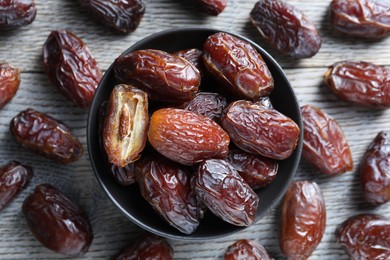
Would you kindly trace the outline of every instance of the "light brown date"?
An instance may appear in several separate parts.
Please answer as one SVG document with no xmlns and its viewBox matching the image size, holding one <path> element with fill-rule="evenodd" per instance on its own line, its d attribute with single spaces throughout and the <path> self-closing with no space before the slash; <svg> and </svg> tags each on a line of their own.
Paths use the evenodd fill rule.
<svg viewBox="0 0 390 260">
<path fill-rule="evenodd" d="M 233 244 L 228 247 L 226 251 L 224 256 L 224 260 L 238 260 L 242 259 L 242 260 L 246 259 L 257 260 L 270 260 L 271 258 L 265 248 L 257 242 L 253 240 L 242 239 L 237 241 Z"/>
<path fill-rule="evenodd" d="M 7 63 L 0 63 L 0 109 L 6 105 L 15 95 L 19 87 L 20 81 L 20 71 L 18 68 L 14 68 L 14 67 Z"/>
</svg>

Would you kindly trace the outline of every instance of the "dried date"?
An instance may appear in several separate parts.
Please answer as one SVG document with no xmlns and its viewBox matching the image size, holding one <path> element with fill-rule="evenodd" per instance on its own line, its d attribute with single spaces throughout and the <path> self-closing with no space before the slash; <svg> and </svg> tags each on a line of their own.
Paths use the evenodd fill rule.
<svg viewBox="0 0 390 260">
<path fill-rule="evenodd" d="M 357 105 L 378 109 L 383 109 L 390 108 L 390 70 L 385 67 L 366 62 L 341 61 L 331 65 L 325 74 L 325 82 L 330 90 L 339 98 Z"/>
<path fill-rule="evenodd" d="M 227 5 L 227 0 L 195 0 L 202 8 L 206 13 L 212 15 L 216 16 L 220 14 L 226 7 Z"/>
<path fill-rule="evenodd" d="M 210 119 L 206 117 L 193 112 L 180 109 L 168 108 L 163 108 L 154 112 L 150 120 L 150 125 L 148 135 L 148 139 L 151 144 L 159 153 L 172 160 L 185 165 L 192 165 L 210 158 L 224 158 L 227 156 L 230 139 L 226 132 L 216 123 Z"/>
<path fill-rule="evenodd" d="M 0 63 L 0 109 L 6 105 L 15 95 L 18 89 L 20 82 L 20 70 L 17 68 L 15 68 L 9 64 L 5 63 Z"/>
<path fill-rule="evenodd" d="M 68 99 L 80 108 L 84 108 L 88 107 L 92 101 L 95 91 L 103 75 L 98 67 L 96 60 L 93 57 L 91 52 L 84 42 L 70 31 L 63 30 L 65 31 L 52 31 L 43 46 L 43 63 L 45 71 L 51 83 Z"/>
<path fill-rule="evenodd" d="M 77 256 L 82 255 L 88 251 L 93 239 L 93 234 L 91 226 L 87 216 L 80 206 L 73 202 L 63 193 L 54 187 L 48 184 L 41 184 L 35 188 L 34 192 L 27 197 L 23 203 L 22 210 L 28 225 L 35 238 L 46 247 L 56 252 L 69 256 Z"/>
<path fill-rule="evenodd" d="M 30 24 L 34 21 L 37 11 L 36 6 L 34 0 L 2 0 L 0 3 L 0 29 L 12 28 L 12 29 Z"/>
<path fill-rule="evenodd" d="M 306 105 L 301 108 L 304 130 L 304 136 L 302 154 L 306 160 L 321 171 L 322 173 L 333 176 L 342 174 L 353 169 L 353 164 L 352 155 L 346 138 L 341 128 L 335 119 L 318 108 L 312 105 Z"/>
<path fill-rule="evenodd" d="M 67 164 L 79 160 L 83 153 L 83 149 L 82 145 L 67 126 L 61 122 L 46 114 L 30 109 L 28 109 L 21 112 L 11 120 L 10 127 L 11 132 L 17 142 L 24 147 L 49 158 L 58 163 Z"/>
<path fill-rule="evenodd" d="M 184 109 L 203 115 L 217 122 L 218 122 L 221 116 L 223 109 L 226 107 L 227 103 L 226 99 L 222 96 L 216 93 L 204 92 L 200 92 L 196 94 L 194 99 L 187 103 Z"/>
<path fill-rule="evenodd" d="M 141 259 L 150 260 L 154 259 L 159 260 L 172 260 L 173 258 L 174 252 L 172 248 L 166 240 L 162 238 L 155 235 L 149 234 L 145 234 L 137 239 L 136 241 L 127 247 L 122 250 L 116 255 L 110 258 L 110 260 L 132 260 Z"/>
<path fill-rule="evenodd" d="M 254 100 L 267 95 L 271 92 L 274 86 L 274 81 L 272 75 L 262 57 L 253 46 L 249 43 L 236 37 L 226 33 L 217 33 L 208 37 L 205 42 L 203 48 L 204 54 L 203 59 L 207 69 L 214 77 L 222 83 L 226 90 L 244 99 Z"/>
<path fill-rule="evenodd" d="M 226 251 L 224 256 L 224 260 L 236 260 L 240 259 L 263 260 L 270 260 L 271 258 L 265 248 L 254 240 L 253 240 L 242 239 L 237 241 L 233 244 L 228 247 Z"/>
<path fill-rule="evenodd" d="M 16 161 L 12 161 L 0 168 L 0 211 L 5 208 L 6 205 L 29 184 L 31 179 L 33 176 L 33 171 L 31 167 L 24 165 Z"/>
<path fill-rule="evenodd" d="M 147 49 L 132 52 L 116 59 L 114 66 L 114 72 L 115 76 L 120 82 L 133 85 L 147 92 L 150 99 L 170 103 L 177 103 L 191 100 L 198 90 L 201 80 L 200 71 L 186 59 L 159 50 Z"/>
<path fill-rule="evenodd" d="M 373 39 L 379 39 L 390 35 L 390 2 L 379 0 L 332 0 L 330 7 L 330 20 L 332 28 L 349 36 Z"/>
<path fill-rule="evenodd" d="M 79 0 L 83 8 L 85 8 L 101 22 L 110 27 L 121 33 L 128 33 L 134 31 L 138 26 L 145 12 L 146 6 L 143 0 L 129 0 L 125 1 L 111 0 Z"/>
<path fill-rule="evenodd" d="M 276 110 L 267 108 L 264 106 L 248 101 L 240 100 L 231 103 L 225 110 L 221 118 L 221 122 L 222 126 L 237 147 L 247 152 L 264 156 L 270 158 L 280 160 L 288 158 L 293 152 L 298 142 L 300 130 L 296 123 L 291 119 L 285 116 Z"/>
<path fill-rule="evenodd" d="M 322 239 L 325 230 L 326 218 L 326 213 L 325 202 L 320 188 L 315 182 L 303 181 L 292 182 L 284 197 L 281 205 L 280 218 L 279 241 L 282 252 L 290 259 L 306 259 L 311 255 Z"/>
<path fill-rule="evenodd" d="M 190 48 L 192 49 L 187 49 L 178 51 L 173 53 L 173 54 L 183 58 L 185 59 L 195 66 L 199 71 L 202 77 L 203 76 L 206 74 L 206 70 L 205 66 L 203 62 L 203 51 L 199 49 L 195 48 Z"/>
<path fill-rule="evenodd" d="M 390 259 L 390 219 L 387 217 L 371 214 L 361 214 L 351 217 L 338 226 L 336 232 L 337 242 L 342 245 L 344 249 L 352 259 L 369 259 L 371 260 Z"/>
<path fill-rule="evenodd" d="M 124 167 L 130 163 L 139 159 L 141 153 L 145 146 L 147 137 L 147 131 L 149 122 L 147 93 L 130 85 L 121 84 L 115 86 L 110 96 L 107 108 L 107 114 L 104 121 L 103 138 L 104 147 L 110 162 L 111 163 L 119 167 Z"/>
<path fill-rule="evenodd" d="M 363 158 L 359 169 L 360 181 L 364 197 L 369 203 L 376 205 L 385 203 L 390 201 L 390 131 L 380 131 L 377 135 L 368 148 Z"/>
<path fill-rule="evenodd" d="M 192 192 L 191 179 L 188 171 L 184 166 L 174 163 L 159 155 L 150 155 L 136 162 L 136 178 L 140 188 L 142 195 L 167 223 L 179 230 L 181 233 L 189 234 L 193 233 L 199 225 L 200 211 L 195 193 Z"/>
<path fill-rule="evenodd" d="M 249 226 L 254 222 L 256 215 L 258 203 L 259 199 L 257 195 L 244 180 L 233 167 L 224 160 L 216 159 L 204 160 L 200 165 L 199 164 L 195 185 L 195 189 L 198 199 L 205 204 L 210 211 L 225 221 L 234 225 L 241 226 Z"/>
<path fill-rule="evenodd" d="M 319 50 L 321 46 L 321 38 L 314 24 L 304 13 L 294 6 L 283 1 L 277 0 L 260 0 L 255 5 L 250 14 L 250 18 L 252 23 L 257 29 L 264 41 L 282 53 L 295 58 L 308 58 L 314 56 Z"/>
</svg>

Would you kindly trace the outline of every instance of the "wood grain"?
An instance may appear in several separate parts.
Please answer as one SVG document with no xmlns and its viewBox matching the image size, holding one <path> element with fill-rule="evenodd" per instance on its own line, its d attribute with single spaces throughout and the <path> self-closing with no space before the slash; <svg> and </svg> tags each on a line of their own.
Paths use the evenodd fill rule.
<svg viewBox="0 0 390 260">
<path fill-rule="evenodd" d="M 19 112 L 29 107 L 49 114 L 69 125 L 82 142 L 86 150 L 86 127 L 87 111 L 76 108 L 51 86 L 43 72 L 41 61 L 41 47 L 52 29 L 70 29 L 87 43 L 97 59 L 102 69 L 106 70 L 117 56 L 134 43 L 146 36 L 162 30 L 177 27 L 211 27 L 242 34 L 259 43 L 275 57 L 285 70 L 288 77 L 301 105 L 314 104 L 337 119 L 343 129 L 351 147 L 355 166 L 353 171 L 337 177 L 323 176 L 302 159 L 295 180 L 311 179 L 320 185 L 326 199 L 327 223 L 325 234 L 320 244 L 310 259 L 349 259 L 341 248 L 336 242 L 334 234 L 336 226 L 349 216 L 364 212 L 373 212 L 390 216 L 390 204 L 372 208 L 363 202 L 357 176 L 358 165 L 366 148 L 380 130 L 390 130 L 390 111 L 375 111 L 354 106 L 339 100 L 323 85 L 322 79 L 328 65 L 340 60 L 365 60 L 390 67 L 390 37 L 381 41 L 372 42 L 346 38 L 330 30 L 327 15 L 327 11 L 330 1 L 293 0 L 287 1 L 301 9 L 313 20 L 320 30 L 323 42 L 320 52 L 312 58 L 300 61 L 292 61 L 279 54 L 261 42 L 256 30 L 249 22 L 249 13 L 256 1 L 229 0 L 229 5 L 219 17 L 210 17 L 202 14 L 196 6 L 177 0 L 148 1 L 146 13 L 138 29 L 129 35 L 117 35 L 98 23 L 80 7 L 77 0 L 37 0 L 38 14 L 33 24 L 13 31 L 0 32 L 0 60 L 7 61 L 16 66 L 22 68 L 22 82 L 15 98 L 0 111 L 0 166 L 13 159 L 21 161 L 33 166 L 35 175 L 30 186 L 24 191 L 5 209 L 0 214 L 0 259 L 66 259 L 41 246 L 32 236 L 26 225 L 20 209 L 23 200 L 38 184 L 46 182 L 57 186 L 86 209 L 94 228 L 95 238 L 89 251 L 85 256 L 75 259 L 107 259 L 121 248 L 132 241 L 142 230 L 123 217 L 102 191 L 93 174 L 86 151 L 80 161 L 67 166 L 61 166 L 21 148 L 13 139 L 8 130 L 9 120 Z M 283 259 L 278 244 L 278 207 L 256 224 L 239 233 L 222 238 L 204 242 L 170 241 L 175 251 L 175 259 L 222 259 L 226 247 L 238 239 L 245 238 L 257 240 L 267 248 L 276 259 Z"/>
</svg>

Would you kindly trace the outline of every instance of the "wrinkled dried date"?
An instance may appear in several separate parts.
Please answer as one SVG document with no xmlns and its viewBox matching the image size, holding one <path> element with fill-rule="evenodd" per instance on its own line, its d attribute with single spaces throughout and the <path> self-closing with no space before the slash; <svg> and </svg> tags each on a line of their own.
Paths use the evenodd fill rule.
<svg viewBox="0 0 390 260">
<path fill-rule="evenodd" d="M 364 197 L 369 203 L 376 205 L 385 203 L 390 201 L 390 131 L 382 131 L 377 135 L 368 148 L 363 158 L 359 168 L 360 180 L 361 185 Z"/>
<path fill-rule="evenodd" d="M 378 109 L 383 109 L 390 108 L 390 70 L 385 67 L 366 62 L 341 61 L 343 62 L 338 62 L 329 67 L 328 71 L 325 74 L 325 81 L 330 90 L 338 97 L 346 101 L 362 106 Z"/>
<path fill-rule="evenodd" d="M 145 234 L 137 239 L 135 242 L 122 250 L 116 255 L 109 259 L 112 260 L 133 260 L 140 259 L 150 260 L 154 259 L 159 260 L 172 260 L 173 258 L 174 252 L 172 248 L 166 240 L 162 238 L 155 235 L 149 234 Z"/>
<path fill-rule="evenodd" d="M 315 182 L 303 181 L 299 181 L 295 182 L 292 182 L 284 197 L 281 205 L 280 218 L 279 241 L 282 252 L 290 259 L 306 259 L 311 255 L 322 239 L 325 230 L 326 218 L 326 213 L 325 202 L 320 188 Z"/>
<path fill-rule="evenodd" d="M 114 87 L 107 106 L 107 114 L 104 122 L 103 137 L 104 147 L 108 157 L 109 161 L 119 167 L 124 167 L 130 163 L 139 159 L 141 153 L 145 146 L 147 137 L 147 131 L 149 122 L 147 93 L 130 85 L 121 84 Z"/>
<path fill-rule="evenodd" d="M 0 109 L 8 103 L 15 95 L 18 89 L 20 82 L 20 70 L 17 68 L 15 68 L 9 64 L 5 63 L 0 63 Z"/>
<path fill-rule="evenodd" d="M 338 226 L 336 233 L 337 241 L 341 244 L 352 259 L 368 259 L 373 260 L 390 259 L 390 219 L 383 216 L 371 214 L 362 214 L 351 217 Z"/>
<path fill-rule="evenodd" d="M 226 99 L 222 96 L 216 93 L 204 92 L 200 92 L 196 94 L 195 98 L 186 105 L 185 109 L 205 116 L 213 120 L 218 122 L 221 116 L 223 109 L 226 107 L 227 103 Z"/>
<path fill-rule="evenodd" d="M 262 57 L 252 45 L 247 42 L 229 34 L 220 32 L 209 36 L 205 42 L 203 47 L 204 53 L 203 57 L 206 67 L 214 77 L 222 83 L 226 90 L 244 99 L 254 100 L 267 95 L 271 92 L 274 86 L 274 80 L 267 66 Z"/>
<path fill-rule="evenodd" d="M 173 54 L 183 58 L 185 59 L 195 66 L 199 71 L 202 77 L 203 76 L 204 76 L 206 72 L 206 70 L 205 66 L 203 62 L 203 51 L 199 49 L 193 48 L 191 49 L 187 49 L 178 51 L 173 53 Z"/>
<path fill-rule="evenodd" d="M 58 163 L 67 164 L 79 160 L 83 153 L 83 149 L 82 145 L 76 137 L 74 136 L 69 128 L 61 122 L 43 113 L 41 113 L 32 109 L 28 109 L 21 112 L 11 120 L 10 127 L 11 132 L 17 142 L 24 147 L 49 158 Z"/>
<path fill-rule="evenodd" d="M 43 63 L 46 74 L 53 85 L 67 98 L 79 107 L 84 108 L 88 107 L 92 101 L 96 89 L 100 81 L 102 74 L 98 66 L 89 49 L 81 39 L 69 31 L 52 31 L 43 46 Z"/>
<path fill-rule="evenodd" d="M 195 0 L 203 9 L 205 12 L 211 15 L 218 15 L 226 8 L 227 4 L 227 0 Z"/>
<path fill-rule="evenodd" d="M 321 38 L 315 26 L 311 20 L 298 9 L 294 6 L 283 1 L 277 0 L 260 0 L 255 5 L 250 14 L 251 22 L 257 29 L 264 40 L 267 43 L 281 52 L 295 58 L 308 58 L 314 56 L 319 50 L 321 46 Z"/>
<path fill-rule="evenodd" d="M 201 81 L 200 71 L 187 60 L 178 56 L 159 50 L 148 49 L 135 51 L 116 59 L 114 67 L 114 72 L 115 76 L 120 82 L 133 85 L 147 92 L 150 99 L 163 102 L 176 103 L 191 100 L 197 91 Z"/>
<path fill-rule="evenodd" d="M 37 11 L 36 6 L 34 0 L 2 0 L 0 3 L 0 29 L 11 28 L 15 28 L 23 26 L 30 24 L 34 21 Z"/>
<path fill-rule="evenodd" d="M 110 0 L 79 0 L 82 6 L 88 10 L 92 14 L 100 21 L 105 24 L 113 28 L 121 33 L 128 33 L 134 31 L 138 26 L 145 12 L 146 6 L 143 0 L 130 0 L 126 1 Z"/>
<path fill-rule="evenodd" d="M 278 162 L 275 160 L 257 155 L 250 154 L 243 151 L 237 149 L 229 150 L 229 154 L 226 160 L 241 176 L 250 186 L 253 189 L 261 188 L 266 186 L 270 184 L 275 178 L 278 171 Z"/>
<path fill-rule="evenodd" d="M 265 248 L 254 240 L 253 240 L 242 239 L 237 241 L 233 244 L 228 247 L 226 253 L 225 251 L 224 260 L 237 260 L 241 259 L 262 260 L 267 260 L 271 259 L 271 258 Z"/>
<path fill-rule="evenodd" d="M 230 103 L 221 117 L 221 122 L 222 126 L 237 147 L 247 152 L 264 156 L 270 158 L 281 160 L 288 158 L 293 152 L 298 142 L 300 130 L 296 123 L 276 110 L 267 108 L 261 105 L 247 101 L 240 100 Z"/>
<path fill-rule="evenodd" d="M 169 108 L 165 108 L 155 111 L 150 120 L 150 125 L 148 135 L 148 139 L 151 144 L 159 153 L 172 160 L 185 165 L 192 165 L 208 158 L 224 158 L 227 156 L 230 139 L 226 132 L 216 123 L 210 119 L 206 117 L 193 112 L 180 109 Z"/>
<path fill-rule="evenodd" d="M 91 226 L 87 216 L 81 208 L 56 188 L 48 184 L 41 184 L 35 188 L 34 192 L 27 197 L 23 203 L 22 210 L 28 225 L 35 238 L 46 247 L 56 252 L 70 256 L 76 256 L 81 255 L 87 252 L 93 240 L 93 235 Z"/>
<path fill-rule="evenodd" d="M 258 203 L 259 199 L 257 195 L 231 165 L 226 162 L 226 161 L 218 159 L 204 160 L 199 166 L 195 186 L 195 191 L 198 197 L 207 207 L 213 213 L 225 221 L 234 225 L 241 226 L 249 226 L 254 222 L 256 215 Z"/>
<path fill-rule="evenodd" d="M 302 154 L 308 162 L 319 169 L 323 173 L 329 175 L 337 175 L 353 170 L 353 164 L 352 155 L 346 138 L 341 128 L 335 119 L 322 111 L 318 108 L 312 105 L 304 105 L 301 109 L 304 131 L 304 136 Z"/>
<path fill-rule="evenodd" d="M 11 161 L 6 165 L 0 168 L 0 211 L 20 192 L 29 184 L 31 179 L 33 176 L 33 171 L 31 167 L 24 165 L 19 162 L 15 161 Z"/>
<path fill-rule="evenodd" d="M 333 28 L 347 35 L 372 39 L 379 39 L 390 35 L 390 2 L 379 0 L 333 0 L 330 6 L 330 10 L 331 18 L 330 16 L 331 25 Z"/>
</svg>

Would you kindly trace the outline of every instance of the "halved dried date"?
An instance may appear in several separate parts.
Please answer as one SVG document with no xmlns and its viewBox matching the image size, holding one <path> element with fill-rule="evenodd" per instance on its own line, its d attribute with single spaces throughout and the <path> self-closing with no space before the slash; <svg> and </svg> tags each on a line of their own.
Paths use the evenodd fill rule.
<svg viewBox="0 0 390 260">
<path fill-rule="evenodd" d="M 270 260 L 271 258 L 265 248 L 257 242 L 253 240 L 242 239 L 237 241 L 233 244 L 228 247 L 226 251 L 224 256 L 224 260 L 236 260 L 240 259 L 263 260 Z"/>
<path fill-rule="evenodd" d="M 107 114 L 104 122 L 103 137 L 104 147 L 110 162 L 120 167 L 124 167 L 130 163 L 139 159 L 141 153 L 144 148 L 146 143 L 148 126 L 149 122 L 147 93 L 130 85 L 121 84 L 114 87 L 109 100 L 107 108 Z"/>
<path fill-rule="evenodd" d="M 230 139 L 226 132 L 216 123 L 210 119 L 206 117 L 193 112 L 180 109 L 168 108 L 163 108 L 154 112 L 151 118 L 148 135 L 148 139 L 151 144 L 159 153 L 172 160 L 185 165 L 192 165 L 210 158 L 224 158 L 227 156 Z"/>
<path fill-rule="evenodd" d="M 84 108 L 88 107 L 92 101 L 96 89 L 100 81 L 102 74 L 97 65 L 96 61 L 93 57 L 91 52 L 84 42 L 71 32 L 66 30 L 64 31 L 52 31 L 43 46 L 43 63 L 46 74 L 53 85 L 67 98 L 79 107 Z"/>
<path fill-rule="evenodd" d="M 105 24 L 113 28 L 121 33 L 128 33 L 134 31 L 138 26 L 145 12 L 146 6 L 143 0 L 129 0 L 125 1 L 109 0 L 79 0 L 82 6 L 88 10 L 92 14 L 100 21 Z"/>
<path fill-rule="evenodd" d="M 93 234 L 91 226 L 87 216 L 80 206 L 72 201 L 64 194 L 56 188 L 48 184 L 41 184 L 35 188 L 34 192 L 27 197 L 23 203 L 22 210 L 28 225 L 35 238 L 46 247 L 56 252 L 70 256 L 77 256 L 82 255 L 88 251 L 93 239 Z"/>
<path fill-rule="evenodd" d="M 302 154 L 308 162 L 309 162 L 323 173 L 329 175 L 337 175 L 353 170 L 353 164 L 352 155 L 346 138 L 341 128 L 335 119 L 318 108 L 312 105 L 306 105 L 301 108 L 304 130 L 304 136 Z"/>
<path fill-rule="evenodd" d="M 34 0 L 2 0 L 0 3 L 0 29 L 11 28 L 15 28 L 23 26 L 30 24 L 34 21 L 37 11 L 36 6 Z"/>
<path fill-rule="evenodd" d="M 296 182 L 292 182 L 285 195 L 281 204 L 279 238 L 280 247 L 283 253 L 290 259 L 306 259 L 311 255 L 322 239 L 325 230 L 326 218 L 326 213 L 325 202 L 320 188 L 315 182 L 303 181 L 298 181 Z"/>
<path fill-rule="evenodd" d="M 122 260 L 129 259 L 127 260 L 144 259 L 169 260 L 173 259 L 174 252 L 172 248 L 166 240 L 161 237 L 155 235 L 149 234 L 145 234 L 140 237 L 133 243 L 119 252 L 117 255 L 113 256 L 110 260 Z"/>
<path fill-rule="evenodd" d="M 229 154 L 226 160 L 241 176 L 249 185 L 253 189 L 261 188 L 266 186 L 270 184 L 275 178 L 278 171 L 278 161 L 258 155 L 250 154 L 246 152 L 242 151 L 238 149 L 233 149 L 229 151 Z"/>
<path fill-rule="evenodd" d="M 203 58 L 206 67 L 214 77 L 222 83 L 226 90 L 244 99 L 254 100 L 267 95 L 271 92 L 274 86 L 274 80 L 267 66 L 262 57 L 252 45 L 247 42 L 229 34 L 220 32 L 212 35 L 208 37 L 203 46 L 204 54 Z"/>
<path fill-rule="evenodd" d="M 336 231 L 337 242 L 342 245 L 344 249 L 352 259 L 368 259 L 373 260 L 390 259 L 390 219 L 387 217 L 371 214 L 361 214 L 349 218 L 339 225 Z"/>
<path fill-rule="evenodd" d="M 369 203 L 376 205 L 385 203 L 390 201 L 390 135 L 390 131 L 380 131 L 377 135 L 368 148 L 361 162 L 359 170 L 360 177 L 360 181 L 364 197 Z"/>
<path fill-rule="evenodd" d="M 371 63 L 365 62 L 342 61 L 331 65 L 325 74 L 325 81 L 330 90 L 339 98 L 357 105 L 378 109 L 383 109 L 390 108 L 390 70 L 383 66 L 377 65 Z"/>
<path fill-rule="evenodd" d="M 19 193 L 29 184 L 31 179 L 33 176 L 33 171 L 31 167 L 24 165 L 19 162 L 15 161 L 11 161 L 6 165 L 0 168 L 0 211 Z"/>
<path fill-rule="evenodd" d="M 136 162 L 136 176 L 142 195 L 162 217 L 167 222 L 181 232 L 187 234 L 193 233 L 199 224 L 200 211 L 195 193 L 192 192 L 191 181 L 189 173 L 185 167 L 179 164 L 172 162 L 160 155 L 154 155 L 152 154 Z"/>
<path fill-rule="evenodd" d="M 82 145 L 67 126 L 61 122 L 46 114 L 30 109 L 21 112 L 11 120 L 10 127 L 11 132 L 17 142 L 24 147 L 49 158 L 58 163 L 67 164 L 79 160 L 83 153 L 83 149 Z"/>
<path fill-rule="evenodd" d="M 150 99 L 158 101 L 173 103 L 177 103 L 191 100 L 197 91 L 201 81 L 200 73 L 198 69 L 187 60 L 178 56 L 159 50 L 147 49 L 132 52 L 116 59 L 114 67 L 115 76 L 120 82 L 133 85 L 147 92 Z"/>
<path fill-rule="evenodd" d="M 373 39 L 379 39 L 390 35 L 390 2 L 379 0 L 332 0 L 330 7 L 330 15 L 331 26 L 338 31 L 350 36 Z"/>
<path fill-rule="evenodd" d="M 296 58 L 308 58 L 314 56 L 319 50 L 321 46 L 321 38 L 313 22 L 300 10 L 291 4 L 278 0 L 260 0 L 255 5 L 250 14 L 251 22 L 255 26 L 265 42 L 279 51 L 289 56 Z"/>
<path fill-rule="evenodd" d="M 226 107 L 227 103 L 226 99 L 222 96 L 216 93 L 204 92 L 200 92 L 196 94 L 194 99 L 187 103 L 184 109 L 203 115 L 213 120 L 218 122 L 221 116 L 223 109 Z"/>
<path fill-rule="evenodd" d="M 199 4 L 205 11 L 207 13 L 211 15 L 218 15 L 226 8 L 227 4 L 227 0 L 196 0 Z"/>
<path fill-rule="evenodd" d="M 18 89 L 20 82 L 20 70 L 17 68 L 15 68 L 9 64 L 5 63 L 0 63 L 0 108 L 1 108 L 7 104 L 15 95 Z"/>
<path fill-rule="evenodd" d="M 293 152 L 298 142 L 300 130 L 296 123 L 291 119 L 282 114 L 276 110 L 268 108 L 259 104 L 248 101 L 241 100 L 230 103 L 225 110 L 221 118 L 221 122 L 222 126 L 237 147 L 247 152 L 264 156 L 270 158 L 281 160 L 288 158 Z"/>
<path fill-rule="evenodd" d="M 259 199 L 257 195 L 231 165 L 224 160 L 216 159 L 204 160 L 199 166 L 195 186 L 195 191 L 200 201 L 204 203 L 210 211 L 225 221 L 234 225 L 241 226 L 249 226 L 254 222 L 256 215 L 258 203 Z"/>
</svg>

